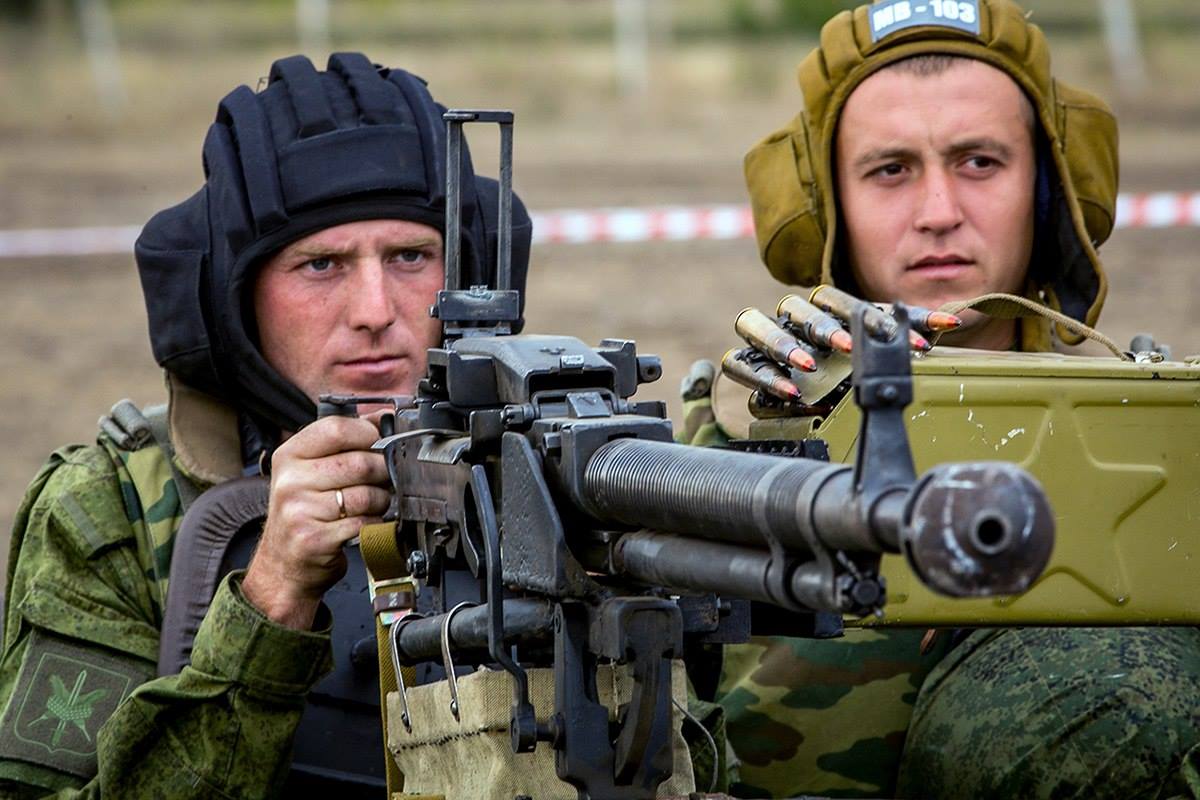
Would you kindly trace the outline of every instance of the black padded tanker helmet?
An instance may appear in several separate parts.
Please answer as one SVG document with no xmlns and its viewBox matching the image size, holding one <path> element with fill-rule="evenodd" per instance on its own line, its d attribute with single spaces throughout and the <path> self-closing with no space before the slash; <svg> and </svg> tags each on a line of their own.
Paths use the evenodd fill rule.
<svg viewBox="0 0 1200 800">
<path fill-rule="evenodd" d="M 416 221 L 445 231 L 445 174 L 446 140 L 442 106 L 435 102 L 422 79 L 402 70 L 377 67 L 360 53 L 332 54 L 323 73 L 302 55 L 285 58 L 272 64 L 267 85 L 257 94 L 243 84 L 222 99 L 203 146 L 205 185 L 187 200 L 152 217 L 135 243 L 135 255 L 145 296 L 153 354 L 160 365 L 191 386 L 218 397 L 282 429 L 296 430 L 316 417 L 315 403 L 268 364 L 257 346 L 250 294 L 256 268 L 270 255 L 299 238 L 325 228 L 354 221 L 393 218 Z M 462 287 L 493 282 L 496 261 L 498 186 L 493 179 L 475 176 L 464 144 L 462 172 Z M 532 223 L 519 198 L 513 197 L 512 287 L 523 292 L 528 265 Z"/>
</svg>

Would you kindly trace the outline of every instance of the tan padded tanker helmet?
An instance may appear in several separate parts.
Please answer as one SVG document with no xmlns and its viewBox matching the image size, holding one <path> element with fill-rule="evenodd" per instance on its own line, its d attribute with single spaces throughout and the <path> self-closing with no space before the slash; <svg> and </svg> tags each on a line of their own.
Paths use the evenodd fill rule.
<svg viewBox="0 0 1200 800">
<path fill-rule="evenodd" d="M 1105 300 L 1108 285 L 1096 249 L 1113 229 L 1118 177 L 1116 120 L 1104 101 L 1052 78 L 1047 41 L 1039 27 L 1030 23 L 1024 11 L 1012 0 L 888 0 L 837 14 L 821 30 L 820 45 L 805 58 L 797 71 L 806 106 L 787 126 L 769 135 L 747 154 L 744 165 L 761 257 L 772 274 L 784 283 L 806 285 L 837 282 L 837 220 L 833 164 L 836 125 L 847 98 L 864 79 L 888 65 L 913 56 L 929 54 L 957 55 L 983 61 L 1007 73 L 1024 91 L 1036 109 L 1043 139 L 1040 156 L 1039 176 L 1038 229 L 1027 295 L 1092 326 Z M 1071 345 L 1081 338 L 1058 325 L 1058 338 Z"/>
</svg>

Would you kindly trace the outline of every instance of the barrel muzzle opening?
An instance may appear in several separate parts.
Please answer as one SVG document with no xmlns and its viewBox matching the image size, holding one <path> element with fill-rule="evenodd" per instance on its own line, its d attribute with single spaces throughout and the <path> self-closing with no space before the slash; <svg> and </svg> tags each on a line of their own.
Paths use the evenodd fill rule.
<svg viewBox="0 0 1200 800">
<path fill-rule="evenodd" d="M 974 597 L 1019 594 L 1029 589 L 1042 576 L 1053 550 L 1055 523 L 1044 489 L 1024 469 L 1000 461 L 942 465 L 929 471 L 913 489 L 901 532 L 902 549 L 910 565 L 924 583 L 941 594 L 957 597 Z"/>
</svg>

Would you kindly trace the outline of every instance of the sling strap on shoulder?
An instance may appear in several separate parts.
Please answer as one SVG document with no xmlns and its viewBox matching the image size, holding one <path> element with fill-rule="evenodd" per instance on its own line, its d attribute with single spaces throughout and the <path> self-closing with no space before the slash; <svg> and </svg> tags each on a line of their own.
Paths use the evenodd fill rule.
<svg viewBox="0 0 1200 800">
<path fill-rule="evenodd" d="M 235 479 L 216 486 L 201 494 L 185 514 L 173 546 L 171 577 L 169 582 L 160 642 L 158 675 L 176 675 L 189 662 L 194 639 L 222 577 L 234 566 L 228 563 L 234 549 L 252 548 L 267 510 L 269 480 L 260 476 Z"/>
<path fill-rule="evenodd" d="M 325 796 L 348 800 L 379 800 L 385 796 L 386 774 L 379 706 L 377 659 L 371 605 L 367 596 L 367 575 L 358 547 L 346 546 L 347 574 L 323 598 L 333 617 L 331 636 L 335 669 L 310 690 L 295 737 L 287 786 L 305 790 L 295 796 Z M 269 479 L 257 476 L 234 479 L 214 486 L 199 497 L 184 516 L 175 540 L 160 644 L 158 669 L 159 675 L 177 674 L 188 664 L 196 636 L 221 579 L 230 571 L 248 566 L 259 538 L 268 503 Z"/>
</svg>

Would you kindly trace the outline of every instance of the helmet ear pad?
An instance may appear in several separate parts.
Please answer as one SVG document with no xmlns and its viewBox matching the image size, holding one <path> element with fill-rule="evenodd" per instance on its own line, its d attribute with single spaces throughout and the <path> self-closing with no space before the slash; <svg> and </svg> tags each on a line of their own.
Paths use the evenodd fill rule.
<svg viewBox="0 0 1200 800">
<path fill-rule="evenodd" d="M 981 60 L 1008 74 L 1034 104 L 1048 156 L 1044 161 L 1049 180 L 1048 211 L 1039 221 L 1039 250 L 1031 266 L 1030 297 L 1093 326 L 1107 294 L 1107 280 L 1096 249 L 1111 234 L 1117 195 L 1117 130 L 1114 116 L 1103 100 L 1051 78 L 1049 52 L 1043 33 L 1012 0 L 979 0 L 981 32 L 978 36 L 934 25 L 916 26 L 873 42 L 868 35 L 870 4 L 838 14 L 821 29 L 821 44 L 804 59 L 798 70 L 805 110 L 754 146 L 743 161 L 760 255 L 773 277 L 792 286 L 830 282 L 854 291 L 853 279 L 840 255 L 834 169 L 835 137 L 841 110 L 856 86 L 872 74 L 910 56 L 941 54 Z M 1076 344 L 1080 337 L 1058 326 L 1059 339 Z"/>
<path fill-rule="evenodd" d="M 833 217 L 824 207 L 824 198 L 815 171 L 811 145 L 812 137 L 806 112 L 800 112 L 785 127 L 768 136 L 745 156 L 744 165 L 760 254 L 769 271 L 777 280 L 790 285 L 813 285 L 822 281 L 822 265 L 828 230 L 827 221 Z"/>
<path fill-rule="evenodd" d="M 745 156 L 744 165 L 747 183 L 755 189 L 750 196 L 760 254 L 772 276 L 784 284 L 806 286 L 828 283 L 856 294 L 862 294 L 841 250 L 844 243 L 835 235 L 840 213 L 834 188 L 835 172 L 832 160 L 827 164 L 814 156 L 814 137 L 806 112 L 801 112 L 785 127 L 768 137 Z"/>
</svg>

